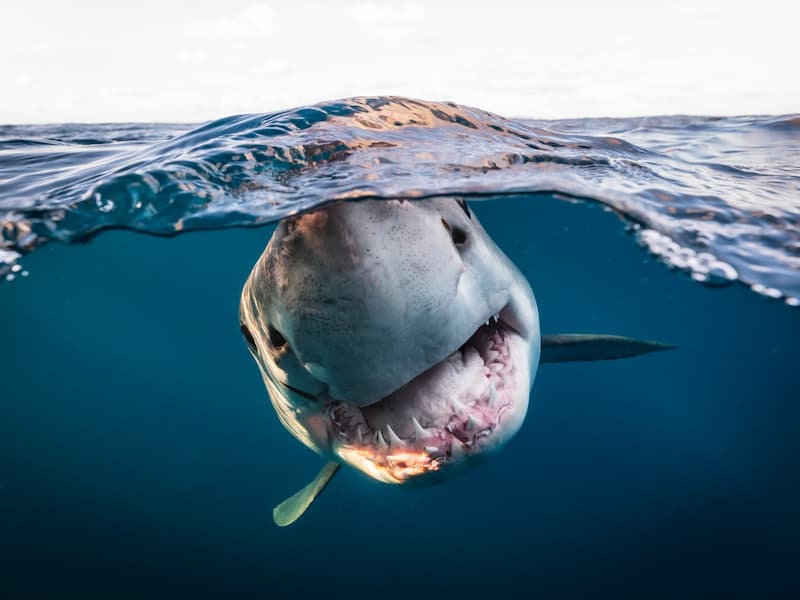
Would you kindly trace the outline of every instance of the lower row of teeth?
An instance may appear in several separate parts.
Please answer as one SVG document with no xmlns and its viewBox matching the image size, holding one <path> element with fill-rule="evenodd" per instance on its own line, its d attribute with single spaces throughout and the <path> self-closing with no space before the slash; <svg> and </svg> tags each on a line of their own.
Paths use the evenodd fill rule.
<svg viewBox="0 0 800 600">
<path fill-rule="evenodd" d="M 360 444 L 366 443 L 370 437 L 376 446 L 382 450 L 423 446 L 425 451 L 429 453 L 436 453 L 440 448 L 430 443 L 439 439 L 435 432 L 428 428 L 422 426 L 416 417 L 412 416 L 411 420 L 414 432 L 411 438 L 401 438 L 389 424 L 374 430 L 365 422 L 359 420 L 352 429 L 356 442 Z M 463 429 L 469 432 L 478 432 L 492 427 L 490 423 L 482 422 L 470 409 L 476 405 L 477 401 L 469 407 L 457 399 L 453 399 L 451 417 L 460 420 L 463 424 Z M 486 397 L 486 406 L 496 411 L 500 408 L 500 398 L 495 384 L 490 381 L 488 385 L 488 393 Z M 340 428 L 339 434 L 345 441 L 350 442 L 350 436 Z M 450 423 L 443 428 L 453 435 L 456 428 Z"/>
<path fill-rule="evenodd" d="M 333 412 L 334 421 L 339 427 L 339 434 L 348 444 L 352 441 L 343 428 L 351 429 L 357 443 L 364 444 L 370 439 L 381 450 L 417 448 L 421 445 L 428 454 L 440 453 L 440 447 L 431 444 L 443 441 L 429 428 L 423 427 L 415 416 L 411 417 L 414 432 L 411 438 L 401 438 L 389 424 L 373 430 L 364 420 L 360 410 L 356 409 L 357 415 L 347 411 L 343 423 L 336 419 L 336 408 Z M 493 375 L 498 376 L 504 368 L 504 363 L 496 359 L 501 356 L 502 337 L 495 335 L 486 351 L 485 358 L 484 374 L 488 380 L 488 393 L 482 397 L 486 407 L 496 412 L 501 408 L 499 394 L 495 383 L 491 380 Z M 450 422 L 443 428 L 452 435 L 456 429 L 451 419 L 459 420 L 466 432 L 479 434 L 491 428 L 492 424 L 483 422 L 471 411 L 480 400 L 472 401 L 469 406 L 454 397 L 451 406 Z M 499 313 L 487 319 L 486 324 L 499 321 Z"/>
</svg>

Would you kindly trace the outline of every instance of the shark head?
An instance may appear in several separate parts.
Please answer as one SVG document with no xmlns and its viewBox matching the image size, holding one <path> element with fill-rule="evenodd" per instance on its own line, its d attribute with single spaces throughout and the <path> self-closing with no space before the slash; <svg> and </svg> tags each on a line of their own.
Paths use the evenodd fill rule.
<svg viewBox="0 0 800 600">
<path fill-rule="evenodd" d="M 283 425 L 301 442 L 329 459 L 349 464 L 380 481 L 391 483 L 430 483 L 449 477 L 501 448 L 518 431 L 526 415 L 530 390 L 539 361 L 540 337 L 537 306 L 528 282 L 489 237 L 463 199 L 439 198 L 421 201 L 377 200 L 339 203 L 281 221 L 244 285 L 240 305 L 240 325 L 247 344 L 259 367 L 273 405 Z"/>
</svg>

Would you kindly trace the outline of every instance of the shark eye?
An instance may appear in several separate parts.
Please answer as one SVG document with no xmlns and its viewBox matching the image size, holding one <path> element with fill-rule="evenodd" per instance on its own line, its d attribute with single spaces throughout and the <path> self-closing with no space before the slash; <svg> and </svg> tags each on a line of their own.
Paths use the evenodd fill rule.
<svg viewBox="0 0 800 600">
<path fill-rule="evenodd" d="M 255 341 L 251 333 L 245 324 L 241 323 L 240 326 L 240 330 L 251 352 L 256 353 L 256 348 Z"/>
<path fill-rule="evenodd" d="M 283 335 L 275 328 L 271 325 L 268 325 L 268 336 L 269 340 L 273 347 L 280 348 L 286 345 L 287 341 Z"/>
<path fill-rule="evenodd" d="M 463 246 L 467 240 L 467 236 L 465 231 L 461 228 L 457 226 L 451 226 L 443 217 L 441 221 L 444 227 L 450 234 L 452 240 L 454 244 L 458 247 Z"/>
<path fill-rule="evenodd" d="M 457 202 L 464 212 L 466 214 L 467 218 L 471 220 L 472 216 L 472 214 L 468 206 L 466 201 L 463 199 L 458 199 Z"/>
</svg>

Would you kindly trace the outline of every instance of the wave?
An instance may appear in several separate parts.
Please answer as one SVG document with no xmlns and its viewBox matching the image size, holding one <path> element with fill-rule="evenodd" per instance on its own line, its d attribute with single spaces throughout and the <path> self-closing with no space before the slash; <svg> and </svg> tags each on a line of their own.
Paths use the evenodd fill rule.
<svg viewBox="0 0 800 600">
<path fill-rule="evenodd" d="M 162 236 L 193 230 L 260 225 L 334 201 L 370 198 L 422 198 L 434 196 L 496 197 L 520 194 L 538 194 L 603 203 L 627 221 L 640 243 L 672 267 L 688 270 L 694 279 L 714 286 L 739 280 L 757 292 L 800 306 L 800 115 L 710 118 L 683 116 L 548 121 L 504 118 L 484 111 L 447 102 L 428 102 L 396 97 L 358 97 L 272 113 L 231 116 L 195 127 L 176 124 L 127 124 L 23 126 L 0 126 L 0 269 L 9 270 L 22 255 L 49 241 L 80 242 L 107 228 L 124 228 Z"/>
</svg>

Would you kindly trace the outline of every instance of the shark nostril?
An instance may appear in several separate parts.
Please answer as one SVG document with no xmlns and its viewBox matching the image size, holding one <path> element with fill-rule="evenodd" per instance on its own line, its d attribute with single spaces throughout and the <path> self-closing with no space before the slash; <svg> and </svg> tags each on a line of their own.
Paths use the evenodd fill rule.
<svg viewBox="0 0 800 600">
<path fill-rule="evenodd" d="M 461 228 L 457 226 L 453 226 L 442 217 L 441 221 L 444 227 L 450 234 L 451 238 L 453 242 L 456 246 L 461 246 L 465 244 L 467 239 L 466 232 Z"/>
<path fill-rule="evenodd" d="M 273 347 L 278 348 L 282 347 L 286 345 L 287 341 L 283 335 L 275 328 L 271 325 L 268 325 L 268 336 L 269 340 Z"/>
</svg>

